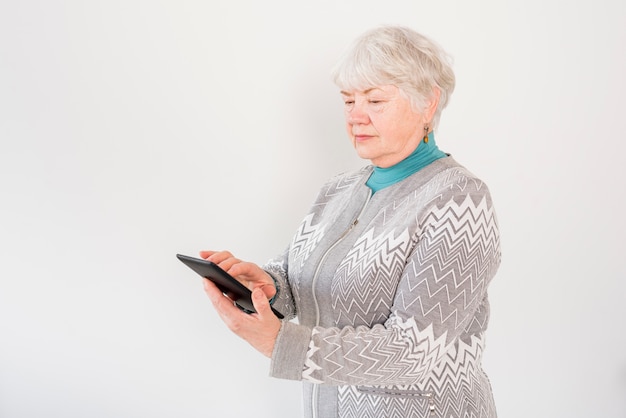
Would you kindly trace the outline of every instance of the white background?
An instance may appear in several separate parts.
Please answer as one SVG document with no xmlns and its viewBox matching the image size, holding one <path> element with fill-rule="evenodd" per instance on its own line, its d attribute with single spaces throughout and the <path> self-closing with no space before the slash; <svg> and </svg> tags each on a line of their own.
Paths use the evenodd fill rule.
<svg viewBox="0 0 626 418">
<path fill-rule="evenodd" d="M 260 263 L 283 250 L 322 182 L 333 174 L 362 165 L 351 149 L 343 129 L 342 106 L 328 72 L 347 43 L 364 30 L 387 22 L 408 25 L 434 38 L 454 57 L 458 86 L 436 132 L 439 146 L 490 184 L 502 231 L 503 264 L 491 288 L 492 316 L 485 359 L 500 417 L 626 417 L 626 293 L 624 255 L 626 169 L 621 154 L 626 130 L 626 4 L 623 0 L 438 1 L 402 1 L 341 0 L 306 2 L 289 0 L 243 1 L 0 1 L 0 417 L 296 417 L 301 414 L 300 383 L 267 378 L 269 361 L 227 330 L 214 314 L 197 277 L 174 258 L 177 252 L 195 255 L 199 249 L 230 249 L 240 257 Z"/>
</svg>

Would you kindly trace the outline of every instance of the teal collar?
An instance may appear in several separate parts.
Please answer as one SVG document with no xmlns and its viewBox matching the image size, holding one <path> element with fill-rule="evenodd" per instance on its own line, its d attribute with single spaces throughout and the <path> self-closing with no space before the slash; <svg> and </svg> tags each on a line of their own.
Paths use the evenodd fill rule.
<svg viewBox="0 0 626 418">
<path fill-rule="evenodd" d="M 400 162 L 388 168 L 374 167 L 373 171 L 366 184 L 371 188 L 373 193 L 392 185 L 406 178 L 420 170 L 439 158 L 447 156 L 444 152 L 440 151 L 435 142 L 434 133 L 429 133 L 427 141 L 422 140 L 414 151 L 406 158 Z"/>
</svg>

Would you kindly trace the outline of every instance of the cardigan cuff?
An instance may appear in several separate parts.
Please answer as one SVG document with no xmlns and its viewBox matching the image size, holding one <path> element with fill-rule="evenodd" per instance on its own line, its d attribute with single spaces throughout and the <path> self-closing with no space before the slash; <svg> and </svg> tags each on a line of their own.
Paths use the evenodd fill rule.
<svg viewBox="0 0 626 418">
<path fill-rule="evenodd" d="M 302 376 L 306 355 L 311 337 L 312 330 L 308 327 L 290 322 L 285 321 L 283 322 L 275 343 L 270 365 L 270 376 L 276 378 L 292 380 L 302 380 Z"/>
</svg>

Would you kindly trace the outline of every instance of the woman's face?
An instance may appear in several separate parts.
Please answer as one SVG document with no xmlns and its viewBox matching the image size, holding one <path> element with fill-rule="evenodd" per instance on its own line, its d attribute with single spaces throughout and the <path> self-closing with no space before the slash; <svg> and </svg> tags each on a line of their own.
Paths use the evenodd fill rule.
<svg viewBox="0 0 626 418">
<path fill-rule="evenodd" d="M 346 130 L 360 158 L 368 159 L 376 166 L 384 168 L 389 167 L 401 161 L 412 153 L 417 147 L 424 136 L 425 119 L 422 115 L 413 110 L 409 98 L 400 92 L 399 88 L 393 85 L 385 85 L 368 89 L 364 91 L 341 91 L 345 106 Z"/>
</svg>

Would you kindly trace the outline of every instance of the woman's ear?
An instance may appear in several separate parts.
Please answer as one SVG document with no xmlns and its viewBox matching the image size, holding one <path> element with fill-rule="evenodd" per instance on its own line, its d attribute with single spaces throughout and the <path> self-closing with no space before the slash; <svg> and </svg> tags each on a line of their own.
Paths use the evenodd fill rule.
<svg viewBox="0 0 626 418">
<path fill-rule="evenodd" d="M 432 95 L 426 105 L 423 116 L 427 123 L 431 122 L 437 109 L 441 95 L 441 91 L 436 85 L 433 89 Z"/>
</svg>

